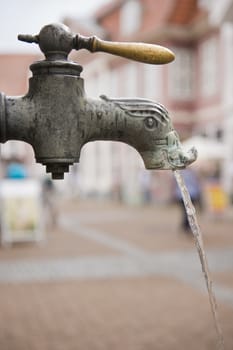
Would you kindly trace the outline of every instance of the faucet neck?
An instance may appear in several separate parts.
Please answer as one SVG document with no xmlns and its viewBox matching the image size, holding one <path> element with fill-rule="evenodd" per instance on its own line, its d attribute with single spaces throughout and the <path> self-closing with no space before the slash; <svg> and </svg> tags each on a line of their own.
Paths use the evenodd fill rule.
<svg viewBox="0 0 233 350">
<path fill-rule="evenodd" d="M 83 69 L 82 66 L 78 65 L 77 63 L 64 60 L 56 60 L 52 61 L 47 59 L 45 60 L 36 62 L 31 65 L 30 68 L 33 74 L 33 76 L 38 75 L 45 75 L 43 74 L 50 75 L 55 75 L 53 74 L 60 75 L 64 75 L 75 76 L 80 77 L 80 73 L 81 73 Z"/>
</svg>

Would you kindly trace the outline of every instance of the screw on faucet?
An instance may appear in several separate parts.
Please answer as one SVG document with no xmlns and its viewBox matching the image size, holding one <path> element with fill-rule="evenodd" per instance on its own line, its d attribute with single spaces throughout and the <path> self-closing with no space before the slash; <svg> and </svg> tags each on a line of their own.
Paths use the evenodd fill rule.
<svg viewBox="0 0 233 350">
<path fill-rule="evenodd" d="M 69 172 L 69 165 L 71 164 L 61 163 L 51 163 L 46 165 L 46 171 L 47 173 L 51 173 L 52 179 L 64 179 L 64 173 Z"/>
</svg>

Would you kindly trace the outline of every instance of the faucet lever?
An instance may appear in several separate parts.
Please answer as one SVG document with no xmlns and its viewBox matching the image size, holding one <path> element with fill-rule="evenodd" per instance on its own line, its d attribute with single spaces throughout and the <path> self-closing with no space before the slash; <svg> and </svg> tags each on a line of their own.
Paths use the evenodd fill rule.
<svg viewBox="0 0 233 350">
<path fill-rule="evenodd" d="M 74 48 L 77 50 L 85 48 L 91 52 L 104 52 L 115 55 L 130 59 L 141 62 L 149 64 L 165 64 L 174 61 L 175 57 L 174 53 L 170 50 L 162 46 L 153 44 L 132 42 L 116 42 L 106 41 L 102 40 L 95 36 L 87 37 L 77 34 L 74 39 Z"/>
<path fill-rule="evenodd" d="M 25 42 L 39 44 L 40 49 L 44 53 L 46 58 L 51 61 L 58 60 L 67 60 L 67 57 L 72 49 L 80 50 L 81 49 L 86 49 L 93 53 L 99 51 L 119 56 L 141 62 L 151 64 L 165 64 L 174 60 L 175 56 L 173 52 L 163 46 L 145 43 L 127 42 L 114 42 L 102 40 L 96 37 L 97 36 L 86 37 L 79 34 L 73 34 L 68 27 L 63 24 L 50 24 L 43 27 L 38 35 L 19 34 L 18 39 Z"/>
</svg>

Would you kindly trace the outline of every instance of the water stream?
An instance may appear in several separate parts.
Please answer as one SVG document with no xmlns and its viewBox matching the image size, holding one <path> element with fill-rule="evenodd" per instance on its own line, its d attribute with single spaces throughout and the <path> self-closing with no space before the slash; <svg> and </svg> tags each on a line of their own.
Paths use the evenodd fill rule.
<svg viewBox="0 0 233 350">
<path fill-rule="evenodd" d="M 175 170 L 174 173 L 177 183 L 181 191 L 183 200 L 185 206 L 188 219 L 194 238 L 196 247 L 198 252 L 206 284 L 209 296 L 209 300 L 214 321 L 214 323 L 218 338 L 218 350 L 224 350 L 225 348 L 224 344 L 223 333 L 219 321 L 218 315 L 217 304 L 213 288 L 212 280 L 211 279 L 207 260 L 204 248 L 203 242 L 202 233 L 197 220 L 196 212 L 191 200 L 190 195 L 184 181 L 183 177 L 179 171 Z"/>
</svg>

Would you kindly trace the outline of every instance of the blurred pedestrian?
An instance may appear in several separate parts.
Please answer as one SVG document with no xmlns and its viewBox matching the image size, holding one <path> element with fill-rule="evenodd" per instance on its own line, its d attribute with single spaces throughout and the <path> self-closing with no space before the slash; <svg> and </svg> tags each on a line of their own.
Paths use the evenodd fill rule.
<svg viewBox="0 0 233 350">
<path fill-rule="evenodd" d="M 141 196 L 142 204 L 150 204 L 151 202 L 151 175 L 150 171 L 143 169 L 142 168 L 140 172 L 139 170 L 139 181 Z"/>
<path fill-rule="evenodd" d="M 49 227 L 55 227 L 57 224 L 57 215 L 56 196 L 56 190 L 53 182 L 49 177 L 45 177 L 42 184 L 43 194 L 43 201 L 46 212 L 45 214 L 47 223 Z"/>
</svg>

